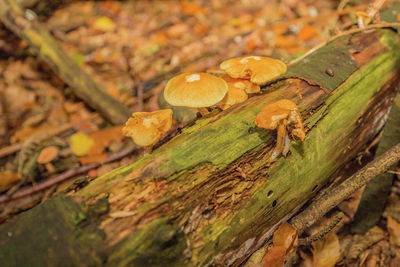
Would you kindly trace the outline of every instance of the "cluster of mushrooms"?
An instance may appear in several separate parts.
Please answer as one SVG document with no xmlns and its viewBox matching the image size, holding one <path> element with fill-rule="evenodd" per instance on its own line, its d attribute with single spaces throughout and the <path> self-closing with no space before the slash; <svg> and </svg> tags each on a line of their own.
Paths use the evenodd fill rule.
<svg viewBox="0 0 400 267">
<path fill-rule="evenodd" d="M 248 94 L 260 93 L 260 86 L 270 82 L 286 72 L 287 66 L 279 60 L 260 56 L 247 56 L 226 60 L 220 64 L 221 73 L 216 76 L 209 73 L 183 73 L 169 80 L 164 90 L 164 98 L 171 105 L 197 109 L 203 115 L 208 113 L 208 107 L 217 107 L 223 110 L 248 99 Z M 301 116 L 295 103 L 287 99 L 283 99 L 266 106 L 256 117 L 255 124 L 259 127 L 271 130 L 277 129 L 277 142 L 271 158 L 276 158 L 281 154 L 286 155 L 289 150 L 290 140 L 287 131 L 290 130 L 292 138 L 297 137 L 303 141 L 305 137 Z M 172 123 L 172 109 L 164 109 L 152 112 L 134 112 L 122 130 L 124 135 L 132 138 L 137 145 L 145 147 L 145 152 L 150 152 L 155 143 L 170 130 Z"/>
</svg>

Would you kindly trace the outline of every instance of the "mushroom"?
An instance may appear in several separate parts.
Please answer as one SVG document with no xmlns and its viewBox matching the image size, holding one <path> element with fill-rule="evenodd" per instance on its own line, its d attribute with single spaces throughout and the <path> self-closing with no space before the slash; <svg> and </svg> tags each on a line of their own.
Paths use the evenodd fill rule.
<svg viewBox="0 0 400 267">
<path fill-rule="evenodd" d="M 172 125 L 172 109 L 165 109 L 152 112 L 136 112 L 132 114 L 133 118 L 129 118 L 122 130 L 123 135 L 127 136 L 132 138 L 137 145 L 145 147 L 145 154 L 149 153 L 155 143 L 157 143 L 162 135 L 169 131 Z"/>
<path fill-rule="evenodd" d="M 250 79 L 251 82 L 260 85 L 266 84 L 268 82 L 277 78 L 282 74 L 286 72 L 287 67 L 282 61 L 275 59 L 267 57 L 257 56 L 249 56 L 245 57 L 241 57 L 230 59 L 225 61 L 220 64 L 220 68 L 233 78 Z"/>
<path fill-rule="evenodd" d="M 224 98 L 218 103 L 216 105 L 219 107 L 223 110 L 224 110 L 235 104 L 243 102 L 247 100 L 248 96 L 244 90 L 236 87 L 233 83 L 228 83 L 228 91 Z"/>
<path fill-rule="evenodd" d="M 282 153 L 285 157 L 289 150 L 290 142 L 289 137 L 287 133 L 287 128 L 293 129 L 290 134 L 291 134 L 292 138 L 297 137 L 303 142 L 305 138 L 305 132 L 303 126 L 302 120 L 296 104 L 291 101 L 286 99 L 282 99 L 270 104 L 265 106 L 262 111 L 257 114 L 255 121 L 256 126 L 266 129 L 271 130 L 277 129 L 277 140 L 276 145 L 271 156 L 271 159 L 275 159 Z"/>
<path fill-rule="evenodd" d="M 207 107 L 213 106 L 223 99 L 228 90 L 228 85 L 224 80 L 220 78 L 207 73 L 183 73 L 169 80 L 164 90 L 164 98 L 171 106 L 180 106 L 192 108 L 197 108 L 202 115 L 208 113 Z"/>
<path fill-rule="evenodd" d="M 371 17 L 365 12 L 361 11 L 356 11 L 354 14 L 357 19 L 357 23 L 360 28 L 362 29 L 372 21 Z"/>
<path fill-rule="evenodd" d="M 59 149 L 55 146 L 48 146 L 41 150 L 36 161 L 40 164 L 44 164 L 46 168 L 49 172 L 55 172 L 56 170 L 54 166 L 51 162 L 57 158 L 59 153 Z"/>
</svg>

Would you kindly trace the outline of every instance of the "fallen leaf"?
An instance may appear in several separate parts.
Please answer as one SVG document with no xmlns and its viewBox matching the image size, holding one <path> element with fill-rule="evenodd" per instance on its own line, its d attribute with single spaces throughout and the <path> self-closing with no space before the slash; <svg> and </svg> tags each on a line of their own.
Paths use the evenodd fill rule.
<svg viewBox="0 0 400 267">
<path fill-rule="evenodd" d="M 206 14 L 207 12 L 207 8 L 201 6 L 195 3 L 191 2 L 180 2 L 180 6 L 182 10 L 183 13 L 189 16 L 192 16 L 198 14 Z"/>
<path fill-rule="evenodd" d="M 390 235 L 390 243 L 392 244 L 400 247 L 400 224 L 389 216 L 387 218 L 387 225 L 388 231 Z"/>
<path fill-rule="evenodd" d="M 271 248 L 270 248 L 263 258 L 262 261 L 263 266 L 266 267 L 283 267 L 284 265 L 284 258 L 286 250 L 286 248 L 282 246 L 275 246 Z"/>
<path fill-rule="evenodd" d="M 292 226 L 288 223 L 287 222 L 285 223 L 280 225 L 274 233 L 273 238 L 273 242 L 274 246 L 282 246 L 286 248 L 286 249 L 290 249 L 297 241 L 297 230 Z"/>
<path fill-rule="evenodd" d="M 79 162 L 83 165 L 89 164 L 92 163 L 102 163 L 106 160 L 107 156 L 107 154 L 103 153 L 101 154 L 97 154 L 85 156 L 79 158 Z"/>
<path fill-rule="evenodd" d="M 101 16 L 94 21 L 93 26 L 94 29 L 106 32 L 107 31 L 111 31 L 115 29 L 116 25 L 114 21 L 110 18 L 106 16 Z"/>
<path fill-rule="evenodd" d="M 323 267 L 333 267 L 339 259 L 340 255 L 340 249 L 339 240 L 337 236 L 334 232 L 330 232 L 325 236 L 321 239 L 312 243 L 312 247 L 313 259 L 314 266 Z"/>
<path fill-rule="evenodd" d="M 16 173 L 9 171 L 3 171 L 5 172 L 0 172 L 0 192 L 6 190 L 21 179 L 21 178 L 18 173 Z"/>
<path fill-rule="evenodd" d="M 89 136 L 94 142 L 94 143 L 89 152 L 89 155 L 94 155 L 103 153 L 104 150 L 109 146 L 111 142 L 115 142 L 120 141 L 124 138 L 122 131 L 123 126 L 116 126 L 114 127 L 100 130 L 90 133 Z"/>
<path fill-rule="evenodd" d="M 301 28 L 297 36 L 300 40 L 305 41 L 307 41 L 313 38 L 317 35 L 317 31 L 316 27 L 307 25 Z"/>
<path fill-rule="evenodd" d="M 94 144 L 95 143 L 93 139 L 86 134 L 82 132 L 77 132 L 70 137 L 70 145 L 71 149 L 76 156 L 83 156 L 89 153 L 90 150 Z"/>
</svg>

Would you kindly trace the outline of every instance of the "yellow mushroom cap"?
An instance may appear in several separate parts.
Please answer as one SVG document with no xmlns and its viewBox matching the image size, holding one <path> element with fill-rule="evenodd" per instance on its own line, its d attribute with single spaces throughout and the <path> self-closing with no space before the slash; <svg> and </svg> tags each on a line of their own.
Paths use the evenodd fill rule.
<svg viewBox="0 0 400 267">
<path fill-rule="evenodd" d="M 267 105 L 257 114 L 255 121 L 256 126 L 267 129 L 271 130 L 276 129 L 278 124 L 282 119 L 286 119 L 289 115 L 289 111 L 294 110 L 298 112 L 297 104 L 287 99 L 283 99 Z"/>
<path fill-rule="evenodd" d="M 162 134 L 166 133 L 170 129 L 172 125 L 172 110 L 170 109 L 161 110 L 152 112 L 137 112 L 132 114 L 133 118 L 131 118 L 126 122 L 125 126 L 122 130 L 122 133 L 126 136 L 131 137 L 136 144 L 140 146 L 149 146 L 153 145 L 158 142 Z"/>
<path fill-rule="evenodd" d="M 169 80 L 164 90 L 164 99 L 170 104 L 174 106 L 180 106 L 196 108 L 209 107 L 214 105 L 223 99 L 228 90 L 228 85 L 224 80 L 207 73 L 183 73 Z"/>
<path fill-rule="evenodd" d="M 279 60 L 267 57 L 257 56 L 248 56 L 246 57 L 241 57 L 230 59 L 225 61 L 220 64 L 220 68 L 230 75 L 231 77 L 236 78 L 246 79 L 250 78 L 250 81 L 256 84 L 261 85 L 265 84 L 270 81 L 275 79 L 286 72 L 287 68 L 283 62 Z"/>
<path fill-rule="evenodd" d="M 235 104 L 243 102 L 247 100 L 248 96 L 244 90 L 239 88 L 235 87 L 233 83 L 228 83 L 228 91 L 224 98 L 217 105 L 223 109 L 224 110 Z"/>
</svg>

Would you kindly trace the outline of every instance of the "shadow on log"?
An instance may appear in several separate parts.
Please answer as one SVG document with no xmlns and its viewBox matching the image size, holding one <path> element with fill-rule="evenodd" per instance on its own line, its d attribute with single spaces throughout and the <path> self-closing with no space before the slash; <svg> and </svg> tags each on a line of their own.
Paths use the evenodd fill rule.
<svg viewBox="0 0 400 267">
<path fill-rule="evenodd" d="M 86 219 L 105 233 L 100 251 L 94 255 L 106 254 L 105 266 L 139 266 L 160 265 L 169 266 L 238 265 L 269 238 L 278 224 L 287 220 L 332 179 L 332 175 L 363 148 L 382 128 L 399 83 L 400 42 L 398 33 L 392 29 L 375 29 L 360 33 L 345 35 L 337 38 L 291 67 L 282 79 L 264 88 L 263 94 L 251 98 L 222 112 L 215 111 L 186 128 L 150 154 L 130 166 L 120 168 L 93 181 L 87 186 L 65 199 L 65 204 L 75 201 L 89 207 Z M 299 105 L 307 131 L 305 142 L 292 141 L 289 156 L 271 161 L 270 157 L 275 141 L 275 133 L 255 127 L 254 120 L 257 113 L 267 104 L 283 98 L 290 99 Z M 14 224 L 35 211 L 40 216 L 37 207 L 0 226 L 0 257 L 12 263 L 21 261 L 6 252 L 31 243 L 34 252 L 35 234 L 25 236 L 23 245 L 15 235 L 6 236 Z M 46 242 L 50 248 L 53 242 L 59 242 L 59 235 L 49 227 Z M 33 253 L 25 257 L 26 262 L 31 258 L 46 260 L 46 252 Z M 80 231 L 89 225 L 76 224 L 76 230 L 68 228 L 63 236 Z M 107 208 L 100 213 L 92 212 L 103 202 L 107 201 Z M 76 257 L 72 254 L 79 253 L 78 249 L 58 252 L 71 254 L 71 265 Z M 49 209 L 41 209 L 41 213 L 52 213 L 57 211 Z M 64 239 L 76 247 L 76 240 Z M 29 226 L 35 233 L 35 223 L 33 222 Z"/>
</svg>

